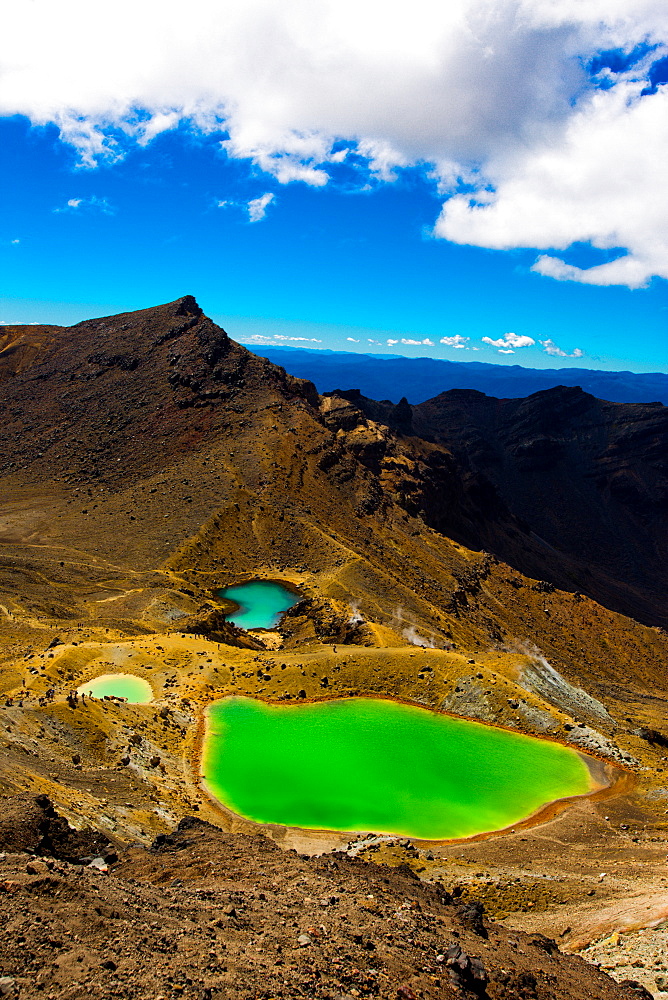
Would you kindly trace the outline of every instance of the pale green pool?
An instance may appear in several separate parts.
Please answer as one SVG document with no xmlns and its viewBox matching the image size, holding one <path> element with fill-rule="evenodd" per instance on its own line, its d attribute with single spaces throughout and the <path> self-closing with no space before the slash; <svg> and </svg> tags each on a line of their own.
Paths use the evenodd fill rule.
<svg viewBox="0 0 668 1000">
<path fill-rule="evenodd" d="M 144 704 L 153 701 L 153 691 L 148 681 L 135 675 L 120 673 L 113 674 L 103 674 L 79 686 L 77 690 L 79 695 L 83 694 L 87 696 L 91 693 L 94 698 L 103 698 L 107 695 L 126 699 L 129 703 Z"/>
<path fill-rule="evenodd" d="M 276 581 L 264 580 L 257 580 L 232 586 L 219 591 L 220 596 L 239 605 L 237 610 L 226 616 L 229 621 L 244 629 L 262 628 L 271 629 L 276 626 L 285 612 L 300 600 L 300 596 Z"/>
<path fill-rule="evenodd" d="M 581 756 L 561 745 L 387 700 L 356 698 L 290 706 L 272 705 L 250 698 L 232 696 L 212 703 L 207 710 L 201 772 L 208 792 L 232 811 L 254 821 L 304 828 L 387 833 L 429 839 L 459 838 L 507 827 L 524 819 L 551 801 L 592 791 L 592 778 Z"/>
</svg>

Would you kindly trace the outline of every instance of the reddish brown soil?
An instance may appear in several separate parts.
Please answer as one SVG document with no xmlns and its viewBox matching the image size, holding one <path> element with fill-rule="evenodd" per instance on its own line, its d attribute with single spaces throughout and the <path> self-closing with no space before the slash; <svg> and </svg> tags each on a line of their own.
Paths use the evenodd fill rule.
<svg viewBox="0 0 668 1000">
<path fill-rule="evenodd" d="M 487 997 L 491 1000 L 632 1000 L 650 996 L 632 985 L 620 985 L 580 958 L 562 954 L 548 937 L 512 932 L 483 918 L 476 903 L 453 900 L 446 885 L 422 883 L 409 869 L 373 864 L 337 853 L 314 859 L 283 851 L 263 836 L 230 835 L 197 820 L 185 820 L 174 834 L 162 839 L 150 850 L 131 848 L 107 855 L 107 872 L 64 861 L 50 853 L 38 857 L 15 851 L 0 856 L 0 888 L 4 928 L 0 943 L 0 974 L 11 979 L 10 992 L 20 997 L 67 998 L 111 997 L 258 998 L 423 998 Z M 30 814 L 23 800 L 21 831 L 30 838 Z"/>
</svg>

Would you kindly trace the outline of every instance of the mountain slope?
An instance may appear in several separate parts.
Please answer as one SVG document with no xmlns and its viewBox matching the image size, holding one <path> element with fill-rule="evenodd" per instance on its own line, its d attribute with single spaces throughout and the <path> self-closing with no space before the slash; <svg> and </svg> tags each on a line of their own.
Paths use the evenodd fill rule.
<svg viewBox="0 0 668 1000">
<path fill-rule="evenodd" d="M 234 343 L 203 314 L 191 296 L 164 306 L 80 324 L 72 328 L 7 328 L 1 400 L 9 417 L 0 424 L 0 468 L 5 501 L 0 537 L 0 583 L 24 643 L 29 645 L 48 619 L 56 627 L 115 627 L 130 635 L 161 628 L 215 609 L 215 588 L 245 576 L 281 574 L 303 584 L 314 606 L 295 634 L 341 635 L 354 606 L 367 622 L 366 641 L 384 645 L 405 642 L 406 633 L 421 643 L 475 650 L 535 642 L 561 669 L 573 671 L 571 630 L 545 617 L 543 592 L 532 590 L 489 555 L 508 559 L 542 580 L 559 573 L 570 588 L 569 563 L 536 541 L 513 509 L 518 494 L 506 494 L 477 463 L 474 419 L 467 411 L 441 412 L 445 398 L 414 412 L 394 408 L 386 417 L 378 403 L 369 417 L 356 401 L 318 396 L 313 388 Z M 608 645 L 588 623 L 605 612 L 579 601 L 580 632 L 575 643 L 585 650 L 594 685 L 606 677 L 625 676 L 641 645 L 644 662 L 661 677 L 654 647 L 661 637 L 626 620 L 609 618 L 627 638 L 611 661 Z M 518 409 L 519 430 L 552 418 L 535 399 Z M 412 418 L 422 433 L 438 438 L 440 425 L 453 429 L 451 446 L 405 433 Z M 576 518 L 566 523 L 572 551 L 577 547 Z M 481 396 L 481 414 L 502 406 Z M 574 606 L 572 595 L 551 598 L 565 608 Z M 644 526 L 646 533 L 661 524 L 658 514 Z M 487 555 L 463 549 L 461 543 L 487 549 Z M 580 539 L 586 546 L 589 521 Z M 654 468 L 660 473 L 660 445 Z"/>
<path fill-rule="evenodd" d="M 576 956 L 561 954 L 553 940 L 539 934 L 516 933 L 481 918 L 480 907 L 453 898 L 444 886 L 422 884 L 409 867 L 380 866 L 339 853 L 321 860 L 283 852 L 264 837 L 233 836 L 188 817 L 171 836 L 159 838 L 149 851 L 137 847 L 108 853 L 110 871 L 84 868 L 47 847 L 35 859 L 11 842 L 11 855 L 0 855 L 5 930 L 0 941 L 0 970 L 3 995 L 69 997 L 82 1000 L 99 991 L 128 998 L 165 995 L 209 1000 L 225 997 L 396 997 L 406 1000 L 419 996 L 452 1000 L 463 995 L 509 1000 L 522 996 L 546 1000 L 646 1000 L 651 996 L 630 984 L 618 985 L 610 976 Z M 41 824 L 45 813 L 29 801 L 2 800 L 3 812 Z M 7 849 L 0 830 L 0 849 Z"/>
<path fill-rule="evenodd" d="M 425 452 L 436 445 L 448 451 L 452 468 L 423 477 L 417 504 L 428 524 L 471 548 L 488 550 L 528 575 L 544 579 L 559 588 L 583 592 L 608 607 L 653 625 L 668 626 L 668 606 L 665 599 L 668 577 L 668 409 L 660 404 L 618 404 L 598 400 L 579 389 L 561 386 L 521 399 L 499 400 L 471 390 L 451 390 L 417 406 L 379 402 L 365 398 L 356 390 L 338 391 L 331 397 L 342 399 L 374 420 L 388 425 L 419 443 L 415 447 Z M 451 487 L 453 468 L 460 487 L 461 501 L 454 505 Z"/>
<path fill-rule="evenodd" d="M 514 927 L 531 918 L 542 934 L 553 923 L 577 947 L 597 934 L 590 908 L 605 900 L 608 910 L 630 894 L 655 901 L 662 891 L 658 863 L 665 858 L 664 746 L 655 737 L 665 715 L 668 636 L 580 594 L 548 585 L 552 549 L 532 579 L 498 557 L 490 543 L 483 552 L 466 544 L 530 536 L 495 484 L 447 444 L 416 435 L 414 409 L 337 396 L 320 397 L 311 386 L 236 344 L 187 297 L 162 306 L 64 328 L 7 327 L 0 365 L 0 793 L 13 796 L 45 793 L 77 827 L 90 825 L 121 844 L 150 842 L 193 814 L 232 833 L 257 833 L 259 827 L 219 807 L 202 788 L 199 759 L 204 711 L 210 700 L 235 693 L 289 702 L 364 694 L 389 696 L 561 741 L 597 757 L 596 774 L 611 786 L 573 803 L 560 803 L 523 826 L 474 843 L 433 845 L 414 857 L 409 846 L 373 839 L 349 847 L 394 865 L 408 863 L 425 878 L 459 883 L 463 896 L 483 894 L 493 912 Z M 227 624 L 219 588 L 255 576 L 287 580 L 304 596 L 272 633 L 239 632 Z M 147 705 L 75 701 L 70 691 L 108 669 L 130 671 L 150 680 L 156 699 Z M 261 830 L 278 845 L 310 855 L 347 847 L 350 835 L 267 826 Z M 159 853 L 151 877 L 159 881 L 170 868 Z M 598 875 L 614 868 L 615 876 L 601 887 Z M 259 884 L 264 861 L 248 873 Z"/>
<path fill-rule="evenodd" d="M 493 552 L 530 575 L 542 574 L 557 586 L 580 589 L 605 605 L 653 624 L 668 626 L 668 606 L 664 597 L 668 588 L 668 409 L 660 404 L 619 404 L 600 401 L 577 388 L 556 387 L 521 400 L 499 400 L 468 391 L 451 391 L 418 406 L 413 413 L 413 432 L 451 448 L 461 467 L 490 481 L 503 503 L 524 525 L 528 538 L 519 543 L 505 531 L 493 539 Z"/>
</svg>

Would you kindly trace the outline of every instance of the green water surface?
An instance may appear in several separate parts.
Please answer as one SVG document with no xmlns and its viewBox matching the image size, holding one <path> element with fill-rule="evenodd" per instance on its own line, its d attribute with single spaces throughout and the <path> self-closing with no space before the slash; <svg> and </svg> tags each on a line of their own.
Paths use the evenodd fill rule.
<svg viewBox="0 0 668 1000">
<path fill-rule="evenodd" d="M 592 786 L 588 768 L 577 753 L 561 745 L 386 700 L 354 698 L 294 706 L 272 705 L 250 698 L 233 696 L 212 703 L 208 708 L 201 768 L 207 790 L 232 811 L 252 820 L 305 828 L 388 833 L 427 839 L 444 839 L 464 837 L 513 825 L 553 800 L 589 792 Z"/>
<path fill-rule="evenodd" d="M 256 580 L 222 589 L 218 592 L 223 598 L 233 601 L 240 606 L 237 610 L 226 616 L 232 623 L 244 629 L 262 628 L 271 629 L 277 625 L 284 612 L 299 601 L 300 597 L 276 581 Z"/>
<path fill-rule="evenodd" d="M 113 696 L 126 699 L 129 703 L 144 704 L 153 701 L 153 692 L 150 684 L 144 679 L 135 675 L 120 673 L 101 675 L 79 686 L 78 691 L 79 695 L 84 694 L 99 698 L 106 696 Z"/>
</svg>

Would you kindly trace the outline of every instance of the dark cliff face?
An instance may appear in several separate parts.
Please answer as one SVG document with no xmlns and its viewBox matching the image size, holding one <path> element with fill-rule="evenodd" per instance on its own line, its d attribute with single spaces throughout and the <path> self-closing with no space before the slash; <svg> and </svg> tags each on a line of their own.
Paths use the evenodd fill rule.
<svg viewBox="0 0 668 1000">
<path fill-rule="evenodd" d="M 410 439 L 413 464 L 410 487 L 400 468 L 391 481 L 396 498 L 412 513 L 420 512 L 427 524 L 448 537 L 475 549 L 484 549 L 528 575 L 545 580 L 562 589 L 584 593 L 608 607 L 650 625 L 668 626 L 668 409 L 661 404 L 620 404 L 599 400 L 576 387 L 556 387 L 522 399 L 497 399 L 473 390 L 451 390 L 417 406 L 368 399 L 357 390 L 337 390 L 329 395 L 343 399 L 367 418 L 390 427 L 393 433 L 384 444 L 385 480 L 396 440 Z"/>
<path fill-rule="evenodd" d="M 668 583 L 668 409 L 659 404 L 618 404 L 598 400 L 577 388 L 558 387 L 518 400 L 498 400 L 473 391 L 453 390 L 413 408 L 412 425 L 414 433 L 450 449 L 464 476 L 473 477 L 488 496 L 489 520 L 480 526 L 480 534 L 462 538 L 467 544 L 484 546 L 530 575 L 544 577 L 562 588 L 580 590 L 610 607 L 651 624 L 668 624 L 668 609 L 665 595 Z M 448 526 L 434 509 L 431 515 L 444 531 Z M 515 523 L 511 525 L 505 512 L 512 513 Z"/>
</svg>

